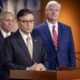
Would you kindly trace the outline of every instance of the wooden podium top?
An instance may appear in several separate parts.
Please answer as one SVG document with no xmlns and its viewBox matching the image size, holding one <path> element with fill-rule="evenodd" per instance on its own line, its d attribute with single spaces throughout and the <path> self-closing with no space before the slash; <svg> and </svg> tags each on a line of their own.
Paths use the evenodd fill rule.
<svg viewBox="0 0 80 80">
<path fill-rule="evenodd" d="M 51 80 L 55 79 L 56 80 L 57 76 L 56 78 L 56 71 L 32 71 L 18 70 L 11 70 L 10 73 L 10 78 L 13 79 L 23 79 L 36 80 Z"/>
<path fill-rule="evenodd" d="M 80 80 L 80 70 L 63 70 L 61 71 L 57 71 L 57 80 L 68 80 L 79 79 Z"/>
<path fill-rule="evenodd" d="M 32 71 L 18 70 L 11 70 L 10 73 L 10 79 L 25 79 L 28 80 L 26 79 L 33 80 L 67 80 L 80 79 L 80 70 L 74 69 L 75 70 L 72 69 L 70 70 L 64 70 L 50 71 Z"/>
</svg>

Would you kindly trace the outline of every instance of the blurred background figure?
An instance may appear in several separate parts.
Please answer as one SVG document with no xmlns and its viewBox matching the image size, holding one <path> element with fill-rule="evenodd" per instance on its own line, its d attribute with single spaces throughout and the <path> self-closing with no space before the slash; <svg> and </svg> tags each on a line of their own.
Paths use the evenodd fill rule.
<svg viewBox="0 0 80 80">
<path fill-rule="evenodd" d="M 11 30 L 12 32 L 16 32 L 18 29 L 18 25 L 16 20 L 15 18 L 13 26 Z"/>
<path fill-rule="evenodd" d="M 12 34 L 12 29 L 14 26 L 13 27 L 14 21 L 14 16 L 11 12 L 5 11 L 3 11 L 0 15 L 0 49 L 1 51 L 5 38 L 6 38 Z"/>
<path fill-rule="evenodd" d="M 6 77 L 4 70 L 2 68 L 2 64 L 1 60 L 2 62 L 2 57 L 1 53 L 5 39 L 6 38 L 12 34 L 11 31 L 12 33 L 11 29 L 12 30 L 14 22 L 14 15 L 10 12 L 6 11 L 2 11 L 0 15 L 0 80 L 6 80 L 5 77 L 6 79 L 5 75 Z"/>
</svg>

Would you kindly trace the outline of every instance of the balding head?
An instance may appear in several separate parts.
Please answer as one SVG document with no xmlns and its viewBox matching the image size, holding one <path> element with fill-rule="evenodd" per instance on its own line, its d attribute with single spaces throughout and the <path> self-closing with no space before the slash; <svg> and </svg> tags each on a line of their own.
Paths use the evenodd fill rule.
<svg viewBox="0 0 80 80">
<path fill-rule="evenodd" d="M 57 6 L 60 10 L 61 7 L 61 4 L 56 1 L 49 1 L 46 6 L 46 11 L 49 7 L 53 6 Z"/>
</svg>

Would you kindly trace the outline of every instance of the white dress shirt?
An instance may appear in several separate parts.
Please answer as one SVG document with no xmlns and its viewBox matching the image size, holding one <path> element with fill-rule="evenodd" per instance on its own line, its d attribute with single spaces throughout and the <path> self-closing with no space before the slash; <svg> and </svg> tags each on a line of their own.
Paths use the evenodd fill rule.
<svg viewBox="0 0 80 80">
<path fill-rule="evenodd" d="M 33 45 L 31 34 L 28 34 L 28 35 L 23 32 L 24 31 L 19 30 L 20 33 L 27 47 L 27 37 L 31 38 L 30 39 L 30 43 L 32 47 L 33 50 Z M 30 55 L 32 59 L 33 52 L 32 50 L 32 54 L 30 54 Z"/>
<path fill-rule="evenodd" d="M 54 40 L 53 35 L 53 31 L 52 33 L 53 27 L 54 26 L 55 26 L 55 30 L 58 36 L 58 22 L 57 22 L 54 24 L 50 23 L 47 19 L 46 21 L 48 25 L 49 30 L 52 37 Z"/>
<path fill-rule="evenodd" d="M 11 32 L 6 33 L 1 27 L 0 30 L 4 38 L 6 38 L 11 35 Z"/>
</svg>

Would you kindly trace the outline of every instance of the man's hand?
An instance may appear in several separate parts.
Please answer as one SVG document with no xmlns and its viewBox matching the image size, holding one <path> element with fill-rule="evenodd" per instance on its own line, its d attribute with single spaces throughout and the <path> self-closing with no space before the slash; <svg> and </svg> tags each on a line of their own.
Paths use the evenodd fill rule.
<svg viewBox="0 0 80 80">
<path fill-rule="evenodd" d="M 41 64 L 34 63 L 36 64 L 31 65 L 33 66 L 27 68 L 26 70 L 37 71 L 46 71 L 47 70 L 44 66 L 44 65 L 40 63 Z"/>
<path fill-rule="evenodd" d="M 38 63 L 38 71 L 46 71 L 47 70 L 44 65 L 40 63 L 39 65 Z"/>
</svg>

